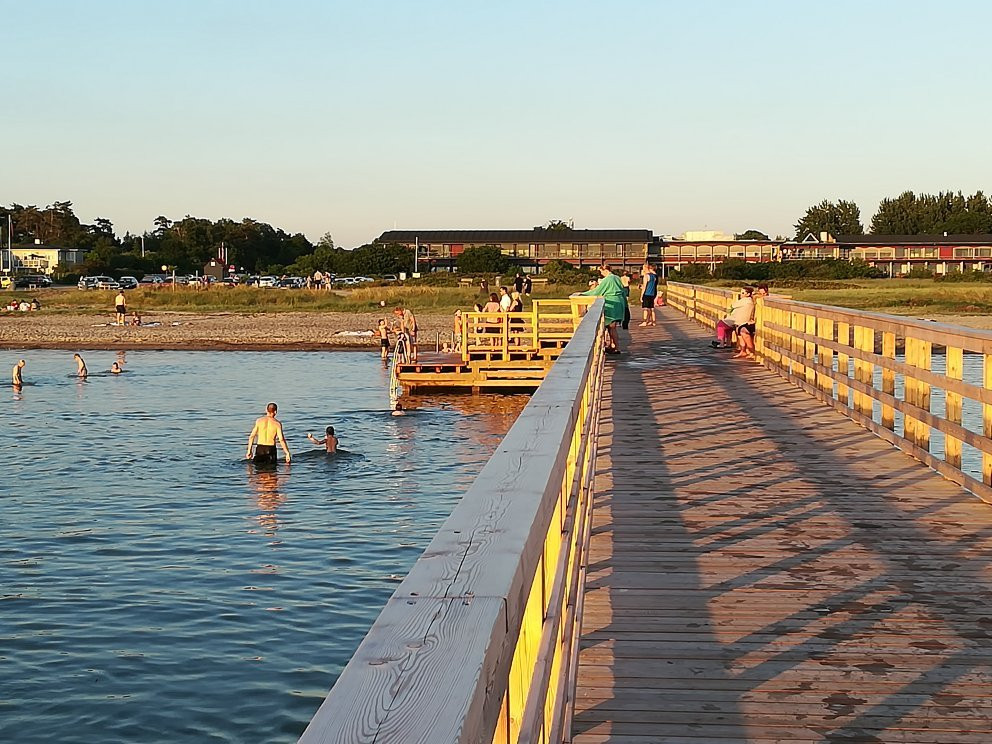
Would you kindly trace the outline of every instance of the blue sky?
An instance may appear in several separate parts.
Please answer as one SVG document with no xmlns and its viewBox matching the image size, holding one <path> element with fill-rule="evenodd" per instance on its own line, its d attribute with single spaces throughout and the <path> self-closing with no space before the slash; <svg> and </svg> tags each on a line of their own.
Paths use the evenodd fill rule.
<svg viewBox="0 0 992 744">
<path fill-rule="evenodd" d="M 526 228 L 555 219 L 573 219 L 576 227 L 650 228 L 661 234 L 703 228 L 788 234 L 808 206 L 825 198 L 855 200 L 867 224 L 880 199 L 904 191 L 989 190 L 992 57 L 986 51 L 992 4 L 975 2 L 739 2 L 725 1 L 498 2 L 255 0 L 0 0 L 4 78 L 0 203 L 44 204 L 70 199 L 84 222 L 107 216 L 120 232 L 150 229 L 155 216 L 253 217 L 316 239 L 326 231 L 347 248 L 367 242 L 387 228 Z"/>
</svg>

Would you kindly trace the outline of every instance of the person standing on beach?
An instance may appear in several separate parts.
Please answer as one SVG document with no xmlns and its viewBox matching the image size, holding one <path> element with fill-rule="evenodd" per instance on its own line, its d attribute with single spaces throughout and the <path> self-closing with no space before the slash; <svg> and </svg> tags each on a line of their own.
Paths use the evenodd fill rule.
<svg viewBox="0 0 992 744">
<path fill-rule="evenodd" d="M 12 383 L 14 387 L 19 389 L 23 383 L 22 370 L 26 363 L 24 359 L 20 359 L 13 367 L 12 372 Z"/>
<path fill-rule="evenodd" d="M 123 290 L 120 290 L 115 298 L 116 316 L 116 324 L 123 326 L 126 322 L 126 299 Z"/>
<path fill-rule="evenodd" d="M 285 439 L 281 422 L 276 417 L 278 407 L 273 401 L 266 405 L 266 415 L 257 419 L 249 436 L 245 459 L 251 459 L 257 464 L 273 464 L 277 463 L 276 442 L 280 444 L 285 454 L 286 463 L 291 463 L 291 454 Z M 254 454 L 252 450 L 252 443 L 257 439 Z"/>
<path fill-rule="evenodd" d="M 410 351 L 410 359 L 413 363 L 417 361 L 417 332 L 418 328 L 416 318 L 412 311 L 402 306 L 398 306 L 392 311 L 399 319 L 399 332 L 407 334 Z"/>
<path fill-rule="evenodd" d="M 80 354 L 76 353 L 73 357 L 77 364 L 77 377 L 84 379 L 88 376 L 88 371 L 85 363 L 83 359 Z"/>
<path fill-rule="evenodd" d="M 523 294 L 529 296 L 532 292 L 532 277 L 528 273 L 524 278 L 524 287 Z"/>
</svg>

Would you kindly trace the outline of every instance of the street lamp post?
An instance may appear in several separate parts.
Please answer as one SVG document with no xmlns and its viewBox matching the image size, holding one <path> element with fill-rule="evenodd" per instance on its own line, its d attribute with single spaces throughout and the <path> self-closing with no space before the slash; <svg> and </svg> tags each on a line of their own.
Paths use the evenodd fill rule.
<svg viewBox="0 0 992 744">
<path fill-rule="evenodd" d="M 173 265 L 172 270 L 172 288 L 174 292 L 176 288 L 176 277 L 175 268 Z M 168 272 L 169 266 L 164 264 L 162 267 L 163 272 Z"/>
</svg>

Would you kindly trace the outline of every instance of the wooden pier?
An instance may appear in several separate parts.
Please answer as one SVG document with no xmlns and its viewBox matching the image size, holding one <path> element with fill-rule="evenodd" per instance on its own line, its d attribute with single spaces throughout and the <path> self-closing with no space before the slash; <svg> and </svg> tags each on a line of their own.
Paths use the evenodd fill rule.
<svg viewBox="0 0 992 744">
<path fill-rule="evenodd" d="M 980 499 L 992 494 L 992 333 L 769 298 L 758 310 L 758 365 L 710 348 L 711 326 L 729 298 L 727 291 L 669 284 L 669 302 L 656 328 L 632 328 L 625 354 L 603 361 L 600 302 L 592 306 L 539 390 L 424 554 L 399 587 L 300 740 L 306 744 L 466 743 L 535 744 L 775 744 L 786 742 L 873 744 L 987 744 L 992 741 L 992 507 Z M 982 355 L 984 382 L 978 386 L 961 378 L 963 355 Z M 981 404 L 983 431 L 965 429 L 962 400 Z M 946 348 L 946 368 L 932 370 L 930 351 L 940 341 Z M 931 391 L 942 388 L 947 406 L 932 411 Z M 967 455 L 977 456 L 982 472 L 962 471 Z"/>
<path fill-rule="evenodd" d="M 417 362 L 399 361 L 396 367 L 397 381 L 408 391 L 453 388 L 469 389 L 476 392 L 483 390 L 516 389 L 534 390 L 538 387 L 576 330 L 583 314 L 593 297 L 577 297 L 568 299 L 533 300 L 531 311 L 518 313 L 486 313 L 466 312 L 462 313 L 462 332 L 456 351 L 446 353 L 420 352 Z"/>
</svg>

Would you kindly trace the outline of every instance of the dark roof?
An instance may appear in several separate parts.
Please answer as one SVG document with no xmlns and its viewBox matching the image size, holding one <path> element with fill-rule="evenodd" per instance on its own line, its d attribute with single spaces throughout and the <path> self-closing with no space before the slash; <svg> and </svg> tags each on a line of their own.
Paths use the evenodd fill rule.
<svg viewBox="0 0 992 744">
<path fill-rule="evenodd" d="M 651 242 L 653 238 L 653 231 L 644 229 L 554 230 L 540 228 L 528 230 L 393 230 L 385 232 L 375 241 L 381 243 L 413 243 L 418 239 L 422 244 L 441 243 L 445 244 L 460 243 L 476 243 L 480 244 L 566 242 L 578 243 L 599 242 L 611 243 Z"/>
<path fill-rule="evenodd" d="M 932 245 L 936 246 L 945 245 L 967 245 L 971 244 L 988 245 L 992 244 L 992 234 L 956 234 L 954 235 L 839 235 L 836 239 L 837 243 L 853 245 Z"/>
</svg>

